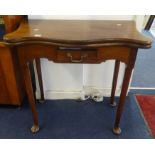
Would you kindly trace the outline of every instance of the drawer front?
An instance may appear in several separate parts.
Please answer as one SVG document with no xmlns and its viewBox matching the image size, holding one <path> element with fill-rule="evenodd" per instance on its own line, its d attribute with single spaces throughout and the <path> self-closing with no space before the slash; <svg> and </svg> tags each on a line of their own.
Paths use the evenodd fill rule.
<svg viewBox="0 0 155 155">
<path fill-rule="evenodd" d="M 97 50 L 93 49 L 95 50 L 87 49 L 58 49 L 57 51 L 57 55 L 56 62 L 67 63 L 92 63 L 97 61 L 98 60 L 97 57 Z"/>
</svg>

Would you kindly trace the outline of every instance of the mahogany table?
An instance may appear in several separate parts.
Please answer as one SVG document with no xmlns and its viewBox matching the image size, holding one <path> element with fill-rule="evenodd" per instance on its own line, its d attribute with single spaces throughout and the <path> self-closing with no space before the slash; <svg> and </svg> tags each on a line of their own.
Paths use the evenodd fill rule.
<svg viewBox="0 0 155 155">
<path fill-rule="evenodd" d="M 25 82 L 25 87 L 27 94 L 33 118 L 33 125 L 31 129 L 33 133 L 39 131 L 38 117 L 35 102 L 32 86 L 31 78 L 29 70 L 29 62 L 35 59 L 36 60 L 37 68 L 42 100 L 44 100 L 43 87 L 41 73 L 40 62 L 39 58 L 46 58 L 56 63 L 73 63 L 94 64 L 98 64 L 107 60 L 114 59 L 115 61 L 115 65 L 112 88 L 111 95 L 111 99 L 110 103 L 113 107 L 116 105 L 114 101 L 115 92 L 117 81 L 120 62 L 126 63 L 126 66 L 119 103 L 117 109 L 115 121 L 113 131 L 116 135 L 121 133 L 121 129 L 119 125 L 124 105 L 127 92 L 132 71 L 134 67 L 135 62 L 138 48 L 150 48 L 152 43 L 150 39 L 144 36 L 136 30 L 136 25 L 134 21 L 112 21 L 80 20 L 29 20 L 27 21 L 23 20 L 23 21 L 17 30 L 12 33 L 8 34 L 4 37 L 5 43 L 9 48 L 12 52 L 17 52 L 20 66 L 22 70 L 22 74 Z"/>
</svg>

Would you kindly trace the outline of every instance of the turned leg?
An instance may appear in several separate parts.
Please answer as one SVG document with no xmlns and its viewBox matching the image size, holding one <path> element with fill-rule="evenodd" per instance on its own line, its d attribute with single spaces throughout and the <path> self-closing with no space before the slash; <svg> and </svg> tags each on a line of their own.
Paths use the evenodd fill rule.
<svg viewBox="0 0 155 155">
<path fill-rule="evenodd" d="M 36 108 L 35 100 L 34 98 L 32 84 L 31 77 L 28 64 L 24 64 L 23 66 L 22 64 L 22 72 L 24 80 L 26 91 L 28 98 L 29 103 L 32 113 L 33 121 L 33 125 L 31 129 L 32 132 L 35 133 L 38 131 L 39 131 L 38 118 L 38 116 Z"/>
<path fill-rule="evenodd" d="M 113 77 L 112 88 L 111 94 L 110 105 L 112 106 L 116 106 L 116 102 L 114 101 L 116 86 L 117 86 L 118 72 L 119 74 L 120 61 L 116 60 L 115 63 L 114 73 Z"/>
<path fill-rule="evenodd" d="M 39 59 L 35 59 L 37 72 L 39 84 L 40 87 L 41 99 L 39 102 L 43 103 L 44 102 L 44 98 L 43 85 L 42 79 L 41 68 L 40 59 L 38 58 Z"/>
<path fill-rule="evenodd" d="M 129 84 L 132 71 L 132 68 L 131 67 L 127 67 L 125 71 L 125 75 L 124 76 L 122 88 L 119 102 L 117 111 L 116 115 L 115 122 L 114 126 L 113 131 L 115 134 L 120 134 L 121 132 L 121 128 L 119 126 L 122 113 L 125 102 L 125 100 L 128 89 Z"/>
</svg>

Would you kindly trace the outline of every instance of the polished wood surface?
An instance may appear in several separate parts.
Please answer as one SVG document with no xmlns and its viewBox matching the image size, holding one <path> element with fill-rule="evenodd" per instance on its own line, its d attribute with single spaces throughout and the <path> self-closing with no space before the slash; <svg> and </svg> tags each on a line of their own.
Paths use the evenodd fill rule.
<svg viewBox="0 0 155 155">
<path fill-rule="evenodd" d="M 12 32 L 17 29 L 21 22 L 21 21 L 25 19 L 26 21 L 27 17 L 28 16 L 22 15 L 3 15 L 3 19 L 5 24 L 5 29 L 6 33 L 8 33 Z"/>
<path fill-rule="evenodd" d="M 6 82 L 5 80 L 3 68 L 3 64 L 1 62 L 3 57 L 0 55 L 0 90 L 1 88 L 0 97 L 0 103 L 8 103 L 9 101 L 9 95 Z M 2 46 L 0 43 L 0 49 L 3 48 L 4 48 L 4 47 L 3 43 Z"/>
<path fill-rule="evenodd" d="M 22 78 L 19 64 L 18 59 L 17 53 L 15 49 L 16 48 L 11 48 L 11 50 L 6 46 L 3 40 L 0 43 L 0 104 L 5 104 L 10 105 L 21 106 L 22 101 L 25 93 L 24 88 L 24 84 Z M 17 29 L 20 24 L 20 23 L 22 20 L 22 16 L 13 16 L 7 15 L 9 16 L 3 16 L 6 33 L 12 32 L 13 31 Z M 25 19 L 25 15 L 23 18 Z"/>
<path fill-rule="evenodd" d="M 43 92 L 42 79 L 41 75 L 41 71 L 39 59 L 42 58 L 46 58 L 57 63 L 78 63 L 95 64 L 103 62 L 112 59 L 116 60 L 113 80 L 111 96 L 111 104 L 114 105 L 114 98 L 117 81 L 120 62 L 126 63 L 126 68 L 121 92 L 120 99 L 118 105 L 113 131 L 116 134 L 121 134 L 120 121 L 123 109 L 131 75 L 135 62 L 138 48 L 147 48 L 151 47 L 151 40 L 138 32 L 133 21 L 70 21 L 48 20 L 30 20 L 27 22 L 23 21 L 22 23 L 16 31 L 5 36 L 5 44 L 9 46 L 12 53 L 15 52 L 10 48 L 14 47 L 17 51 L 20 65 L 25 84 L 25 87 L 29 101 L 32 113 L 33 119 L 33 125 L 31 131 L 35 133 L 39 130 L 38 116 L 34 97 L 33 92 L 31 78 L 28 64 L 33 60 L 37 60 L 37 67 L 41 92 Z M 44 98 L 43 93 L 41 96 L 43 100 Z"/>
<path fill-rule="evenodd" d="M 17 52 L 16 54 L 15 50 L 13 55 L 12 53 L 8 47 L 4 46 L 3 42 L 2 44 L 1 42 L 0 49 L 0 86 L 1 91 L 0 94 L 0 104 L 4 104 L 20 106 L 23 98 L 24 93 L 24 89 L 23 82 L 21 76 L 20 67 L 18 63 Z"/>
<path fill-rule="evenodd" d="M 136 30 L 136 25 L 134 21 L 103 21 L 91 20 L 93 21 L 86 20 L 88 21 L 82 20 L 83 21 L 77 20 L 30 20 L 27 22 L 23 22 L 18 29 L 18 30 L 5 36 L 4 39 L 7 41 L 17 43 L 29 41 L 42 41 L 60 45 L 70 45 L 74 46 L 78 45 L 83 46 L 95 46 L 116 45 L 125 45 L 144 48 L 149 48 L 151 45 L 151 40 L 144 36 Z"/>
</svg>

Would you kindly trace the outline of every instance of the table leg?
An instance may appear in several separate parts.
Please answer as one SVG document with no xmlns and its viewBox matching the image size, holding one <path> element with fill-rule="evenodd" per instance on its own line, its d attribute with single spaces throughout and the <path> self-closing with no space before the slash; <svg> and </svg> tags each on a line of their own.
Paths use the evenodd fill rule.
<svg viewBox="0 0 155 155">
<path fill-rule="evenodd" d="M 120 61 L 116 60 L 115 63 L 114 73 L 113 77 L 112 88 L 111 94 L 110 105 L 112 106 L 116 106 L 116 102 L 114 101 L 116 86 L 117 86 L 118 72 L 119 74 Z"/>
<path fill-rule="evenodd" d="M 28 98 L 29 103 L 32 113 L 33 121 L 33 125 L 31 129 L 32 132 L 35 133 L 38 131 L 39 131 L 38 118 L 38 116 L 36 108 L 35 101 L 33 93 L 32 83 L 30 73 L 28 64 L 26 64 L 22 66 L 22 74 L 23 74 L 26 91 Z"/>
<path fill-rule="evenodd" d="M 38 58 L 39 59 L 35 59 L 37 72 L 40 89 L 41 97 L 41 100 L 38 102 L 43 103 L 45 99 L 44 98 L 43 84 L 42 79 L 41 68 L 40 59 Z"/>
<path fill-rule="evenodd" d="M 124 77 L 123 82 L 121 93 L 118 107 L 116 115 L 115 123 L 114 125 L 113 132 L 116 134 L 120 134 L 121 132 L 121 128 L 119 126 L 122 113 L 125 102 L 125 100 L 129 84 L 132 71 L 132 67 L 126 67 L 125 73 Z"/>
<path fill-rule="evenodd" d="M 29 67 L 31 78 L 33 90 L 34 98 L 36 99 L 35 93 L 36 91 L 36 84 L 35 75 L 34 68 L 33 61 L 29 61 Z"/>
</svg>

